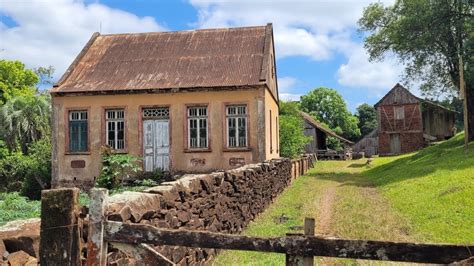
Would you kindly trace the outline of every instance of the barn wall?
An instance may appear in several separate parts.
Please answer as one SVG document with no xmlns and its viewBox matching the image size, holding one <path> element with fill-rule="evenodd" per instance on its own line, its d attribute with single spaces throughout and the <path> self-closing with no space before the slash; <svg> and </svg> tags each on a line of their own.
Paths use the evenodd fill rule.
<svg viewBox="0 0 474 266">
<path fill-rule="evenodd" d="M 306 144 L 305 149 L 306 153 L 316 153 L 316 152 L 318 148 L 316 130 L 314 127 L 307 122 L 305 120 L 305 124 L 304 135 L 310 137 L 311 137 L 311 141 Z"/>
<path fill-rule="evenodd" d="M 437 138 L 437 140 L 443 140 L 453 136 L 453 129 L 455 125 L 455 112 L 450 112 L 441 108 L 437 108 L 425 105 L 424 105 L 422 110 L 423 120 L 423 124 L 424 132 L 429 135 Z"/>
<path fill-rule="evenodd" d="M 355 144 L 352 147 L 352 151 L 356 153 L 360 152 L 364 152 L 366 156 L 371 156 L 375 155 L 379 153 L 378 148 L 379 143 L 377 131 L 376 129 L 371 132 L 365 136 Z"/>
<path fill-rule="evenodd" d="M 420 105 L 419 103 L 409 103 L 407 104 L 398 104 L 380 105 L 377 107 L 379 120 L 379 153 L 382 155 L 392 154 L 390 135 L 393 134 L 398 134 L 400 142 L 400 153 L 407 153 L 421 149 L 425 145 L 423 137 L 423 129 Z M 403 108 L 404 112 L 404 119 L 396 119 L 395 113 L 397 108 Z"/>
</svg>

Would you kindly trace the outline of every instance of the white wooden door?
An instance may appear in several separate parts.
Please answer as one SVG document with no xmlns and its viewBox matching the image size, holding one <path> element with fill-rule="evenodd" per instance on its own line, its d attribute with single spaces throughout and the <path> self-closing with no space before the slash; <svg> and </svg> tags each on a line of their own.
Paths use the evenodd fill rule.
<svg viewBox="0 0 474 266">
<path fill-rule="evenodd" d="M 143 131 L 144 165 L 145 171 L 150 172 L 156 169 L 160 169 L 164 171 L 169 171 L 169 120 L 143 120 Z"/>
</svg>

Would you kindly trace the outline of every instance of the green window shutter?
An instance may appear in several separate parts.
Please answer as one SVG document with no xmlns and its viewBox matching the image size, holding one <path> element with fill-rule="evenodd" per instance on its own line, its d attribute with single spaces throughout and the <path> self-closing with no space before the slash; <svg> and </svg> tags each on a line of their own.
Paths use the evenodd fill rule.
<svg viewBox="0 0 474 266">
<path fill-rule="evenodd" d="M 83 152 L 87 151 L 88 136 L 87 131 L 87 121 L 70 121 L 69 124 L 69 151 L 72 152 Z"/>
</svg>

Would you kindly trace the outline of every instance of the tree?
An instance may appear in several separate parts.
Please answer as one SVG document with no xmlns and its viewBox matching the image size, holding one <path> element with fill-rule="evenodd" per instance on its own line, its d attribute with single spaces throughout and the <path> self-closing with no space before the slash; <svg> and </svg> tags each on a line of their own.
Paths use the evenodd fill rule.
<svg viewBox="0 0 474 266">
<path fill-rule="evenodd" d="M 353 140 L 357 139 L 360 135 L 360 131 L 358 127 L 358 119 L 349 112 L 347 106 L 342 97 L 337 91 L 333 89 L 320 87 L 301 97 L 301 106 L 302 110 L 312 115 L 319 121 L 325 123 L 328 127 L 346 138 Z"/>
<path fill-rule="evenodd" d="M 360 130 L 361 134 L 361 136 L 364 136 L 371 132 L 371 131 L 377 127 L 377 117 L 375 108 L 371 105 L 370 105 L 366 103 L 359 105 L 357 108 L 356 115 L 359 121 L 358 126 Z"/>
<path fill-rule="evenodd" d="M 304 152 L 304 146 L 312 139 L 304 135 L 304 122 L 299 109 L 298 103 L 294 102 L 286 102 L 280 101 L 279 131 L 280 151 L 280 156 L 285 157 L 292 158 L 297 156 Z"/>
<path fill-rule="evenodd" d="M 17 96 L 9 100 L 7 103 L 0 107 L 0 139 L 3 139 L 6 143 L 7 147 L 12 151 L 20 149 L 25 155 L 28 150 L 28 145 L 50 134 L 50 100 L 48 95 L 36 95 L 38 96 L 25 95 L 21 96 Z"/>
<path fill-rule="evenodd" d="M 16 96 L 27 95 L 31 96 L 35 94 L 36 91 L 35 86 L 38 83 L 39 79 L 33 70 L 25 69 L 25 65 L 18 61 L 0 60 L 0 106 L 6 103 L 10 99 Z"/>
<path fill-rule="evenodd" d="M 469 141 L 474 140 L 474 76 L 473 72 L 474 56 L 474 9 L 471 1 L 451 0 L 436 1 L 422 0 L 398 0 L 393 6 L 385 6 L 380 3 L 374 3 L 365 8 L 362 17 L 359 21 L 360 30 L 370 33 L 365 40 L 365 46 L 372 60 L 382 60 L 385 55 L 397 55 L 399 60 L 405 65 L 405 79 L 419 79 L 422 83 L 421 89 L 424 93 L 430 95 L 451 94 L 455 95 L 458 91 L 460 86 L 460 58 L 464 62 L 466 89 L 466 97 L 468 124 Z"/>
</svg>

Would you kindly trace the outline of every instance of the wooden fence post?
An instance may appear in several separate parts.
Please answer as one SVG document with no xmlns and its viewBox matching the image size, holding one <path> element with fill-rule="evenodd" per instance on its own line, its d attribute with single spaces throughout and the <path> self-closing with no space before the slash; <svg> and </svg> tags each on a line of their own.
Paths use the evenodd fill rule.
<svg viewBox="0 0 474 266">
<path fill-rule="evenodd" d="M 81 265 L 80 254 L 80 235 L 78 223 L 79 209 L 79 189 L 75 188 L 69 188 L 67 189 L 59 189 L 43 190 L 41 197 L 41 215 L 40 248 L 39 253 L 41 265 Z"/>
<path fill-rule="evenodd" d="M 89 230 L 87 248 L 87 261 L 86 265 L 91 266 L 105 266 L 107 262 L 107 242 L 104 241 L 104 222 L 106 219 L 106 212 L 107 204 L 108 190 L 100 188 L 93 188 L 90 193 L 91 200 L 89 208 Z"/>
<path fill-rule="evenodd" d="M 315 219 L 313 218 L 305 218 L 304 225 L 304 234 L 307 235 L 314 236 L 315 234 Z M 303 261 L 303 265 L 306 266 L 314 265 L 314 257 L 312 256 L 308 257 L 304 257 Z"/>
<path fill-rule="evenodd" d="M 314 265 L 314 258 L 313 256 L 309 257 L 296 256 L 294 255 L 286 254 L 286 265 L 289 266 L 310 266 Z M 305 218 L 304 223 L 304 235 L 309 235 L 314 236 L 315 232 L 315 219 L 313 218 Z"/>
</svg>

